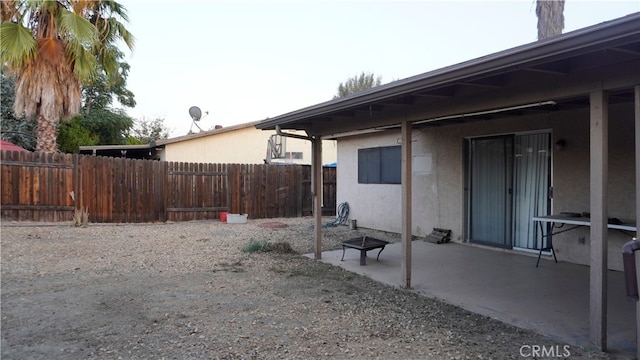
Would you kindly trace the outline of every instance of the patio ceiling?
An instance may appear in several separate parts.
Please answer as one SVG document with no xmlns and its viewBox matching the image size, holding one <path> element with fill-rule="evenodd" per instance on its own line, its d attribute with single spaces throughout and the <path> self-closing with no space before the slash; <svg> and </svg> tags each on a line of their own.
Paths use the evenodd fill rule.
<svg viewBox="0 0 640 360">
<path fill-rule="evenodd" d="M 628 16 L 544 40 L 525 45 L 383 85 L 342 98 L 325 102 L 262 121 L 255 126 L 259 129 L 289 129 L 304 130 L 310 135 L 331 138 L 347 132 L 384 127 L 394 127 L 406 120 L 417 126 L 433 126 L 465 121 L 484 120 L 502 116 L 517 116 L 536 111 L 554 111 L 570 108 L 589 106 L 589 93 L 594 83 L 600 83 L 609 95 L 611 103 L 633 101 L 633 85 L 640 83 L 640 12 Z"/>
</svg>

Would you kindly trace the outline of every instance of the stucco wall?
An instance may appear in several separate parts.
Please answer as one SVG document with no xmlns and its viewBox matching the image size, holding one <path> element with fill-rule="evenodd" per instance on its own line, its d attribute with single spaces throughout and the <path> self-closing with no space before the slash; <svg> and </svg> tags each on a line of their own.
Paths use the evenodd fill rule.
<svg viewBox="0 0 640 360">
<path fill-rule="evenodd" d="M 578 212 L 589 211 L 589 110 L 563 111 L 538 115 L 412 130 L 413 172 L 413 235 L 423 236 L 431 231 L 433 227 L 452 229 L 454 241 L 464 242 L 463 236 L 464 222 L 464 139 L 472 137 L 519 133 L 533 131 L 551 131 L 553 144 L 559 139 L 565 139 L 567 144 L 563 150 L 553 149 L 552 166 L 552 184 L 554 188 L 553 213 L 564 211 Z M 350 206 L 350 217 L 357 220 L 358 226 L 394 232 L 401 232 L 400 205 L 401 185 L 357 184 L 357 149 L 370 147 L 399 145 L 400 131 L 373 134 L 338 139 L 338 204 L 347 201 Z M 635 219 L 635 181 L 633 107 L 629 105 L 610 106 L 609 126 L 609 217 Z M 559 260 L 583 264 L 589 264 L 589 229 L 583 228 L 553 237 Z M 621 246 L 631 238 L 617 231 L 609 231 L 609 265 L 611 269 L 622 270 Z M 578 236 L 584 236 L 587 240 L 584 245 L 578 243 Z"/>
<path fill-rule="evenodd" d="M 268 138 L 276 132 L 259 130 L 251 126 L 228 131 L 212 132 L 210 135 L 173 142 L 165 144 L 161 159 L 167 161 L 191 162 L 200 163 L 228 163 L 261 164 L 266 157 Z M 303 152 L 303 159 L 274 159 L 273 162 L 304 164 L 311 164 L 311 141 L 292 138 L 283 138 L 286 152 Z M 335 141 L 326 139 L 323 143 L 323 164 L 335 162 L 337 155 L 337 146 Z M 306 135 L 301 131 L 299 135 Z"/>
<path fill-rule="evenodd" d="M 359 226 L 376 229 L 383 229 L 394 232 L 399 232 L 400 226 L 400 203 L 401 189 L 400 185 L 388 184 L 358 184 L 358 149 L 363 148 L 398 145 L 397 140 L 399 133 L 385 133 L 387 134 L 371 135 L 343 140 L 338 140 L 337 195 L 338 205 L 345 202 L 349 203 L 349 219 L 356 219 Z"/>
</svg>

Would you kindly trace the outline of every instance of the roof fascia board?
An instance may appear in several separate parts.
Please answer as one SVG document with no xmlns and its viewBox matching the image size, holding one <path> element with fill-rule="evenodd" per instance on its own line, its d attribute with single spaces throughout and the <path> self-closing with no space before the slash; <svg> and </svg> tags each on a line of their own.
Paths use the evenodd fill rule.
<svg viewBox="0 0 640 360">
<path fill-rule="evenodd" d="M 320 122 L 312 129 L 315 135 L 325 136 L 367 128 L 377 128 L 394 124 L 400 124 L 403 120 L 412 122 L 438 118 L 457 114 L 484 111 L 552 100 L 562 101 L 562 99 L 573 98 L 580 96 L 586 96 L 595 84 L 600 84 L 605 91 L 612 91 L 628 88 L 640 83 L 640 73 L 636 70 L 640 64 L 640 60 L 608 68 L 605 72 L 582 74 L 574 74 L 567 78 L 559 78 L 552 82 L 528 83 L 526 89 L 519 90 L 511 88 L 499 89 L 454 99 L 446 99 L 428 106 L 411 107 L 393 112 L 385 113 L 383 117 L 377 116 L 360 121 L 342 122 L 324 125 Z"/>
<path fill-rule="evenodd" d="M 149 149 L 154 146 L 151 144 L 143 144 L 139 145 L 107 145 L 85 146 L 79 146 L 79 150 L 130 150 L 145 149 Z"/>
</svg>

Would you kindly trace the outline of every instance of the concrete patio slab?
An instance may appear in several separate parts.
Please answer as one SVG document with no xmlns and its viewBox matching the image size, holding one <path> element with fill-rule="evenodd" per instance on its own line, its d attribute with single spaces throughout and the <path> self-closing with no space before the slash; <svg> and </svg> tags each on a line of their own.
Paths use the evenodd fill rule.
<svg viewBox="0 0 640 360">
<path fill-rule="evenodd" d="M 537 257 L 513 251 L 495 250 L 482 247 L 456 243 L 437 244 L 417 240 L 412 242 L 412 291 L 522 328 L 529 329 L 569 345 L 589 347 L 589 267 L 545 259 L 541 260 L 539 267 L 535 267 Z M 608 351 L 620 355 L 635 354 L 635 303 L 627 301 L 623 272 L 609 271 L 608 280 Z M 360 266 L 360 252 L 353 249 L 346 249 L 342 262 L 342 250 L 322 252 L 322 261 L 368 277 L 374 280 L 394 286 L 401 286 L 401 242 L 387 245 L 376 262 L 377 250 L 368 253 L 367 265 Z M 306 256 L 313 258 L 313 253 Z"/>
</svg>

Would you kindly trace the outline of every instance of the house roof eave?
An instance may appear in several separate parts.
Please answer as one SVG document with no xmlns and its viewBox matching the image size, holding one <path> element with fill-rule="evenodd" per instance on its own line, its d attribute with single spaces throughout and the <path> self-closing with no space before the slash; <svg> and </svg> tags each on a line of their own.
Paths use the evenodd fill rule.
<svg viewBox="0 0 640 360">
<path fill-rule="evenodd" d="M 246 128 L 255 127 L 261 121 L 254 121 L 252 122 L 244 123 L 226 127 L 205 131 L 199 133 L 189 134 L 172 138 L 166 139 L 160 139 L 155 142 L 155 145 L 160 146 L 191 140 L 203 137 L 213 136 L 219 134 Z"/>
<path fill-rule="evenodd" d="M 407 95 L 415 92 L 454 84 L 471 78 L 515 71 L 537 64 L 563 60 L 570 57 L 638 40 L 640 36 L 640 12 L 547 39 L 523 45 L 464 62 L 417 75 L 373 88 L 342 98 L 332 100 L 314 105 L 258 122 L 256 128 L 264 130 L 274 129 L 276 125 L 291 126 L 296 122 L 322 116 L 356 107 L 369 105 L 396 97 Z"/>
</svg>

